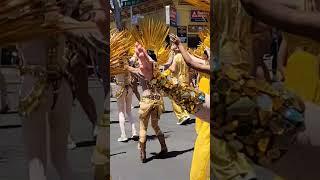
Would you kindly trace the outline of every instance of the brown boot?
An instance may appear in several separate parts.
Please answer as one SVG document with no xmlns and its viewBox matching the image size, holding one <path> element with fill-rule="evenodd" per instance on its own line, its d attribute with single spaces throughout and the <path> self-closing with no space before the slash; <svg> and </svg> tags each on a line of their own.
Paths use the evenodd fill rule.
<svg viewBox="0 0 320 180">
<path fill-rule="evenodd" d="M 157 155 L 161 156 L 167 153 L 168 151 L 165 140 L 164 135 L 165 134 L 160 134 L 159 136 L 158 134 L 158 139 L 160 143 L 161 147 L 161 150 L 159 154 Z"/>
<path fill-rule="evenodd" d="M 141 143 L 143 142 L 139 142 L 140 144 L 140 158 L 142 163 L 146 163 L 146 142 Z"/>
</svg>

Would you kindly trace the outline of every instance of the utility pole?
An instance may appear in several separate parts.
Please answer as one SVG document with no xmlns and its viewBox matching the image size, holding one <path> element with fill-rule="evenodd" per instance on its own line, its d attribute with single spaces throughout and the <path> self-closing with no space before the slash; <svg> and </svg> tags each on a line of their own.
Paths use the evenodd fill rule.
<svg viewBox="0 0 320 180">
<path fill-rule="evenodd" d="M 118 30 L 122 30 L 123 28 L 121 18 L 121 9 L 120 2 L 117 0 L 112 0 L 112 1 L 114 8 L 114 16 L 116 24 L 116 26 Z"/>
</svg>

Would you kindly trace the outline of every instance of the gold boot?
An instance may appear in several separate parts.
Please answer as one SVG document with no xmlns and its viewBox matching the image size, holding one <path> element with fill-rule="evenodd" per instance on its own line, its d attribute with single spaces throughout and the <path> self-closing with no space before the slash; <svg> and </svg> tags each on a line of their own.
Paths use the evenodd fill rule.
<svg viewBox="0 0 320 180">
<path fill-rule="evenodd" d="M 159 154 L 159 156 L 161 156 L 167 153 L 168 151 L 165 140 L 164 134 L 161 134 L 157 136 L 161 146 L 161 150 Z"/>
<path fill-rule="evenodd" d="M 139 142 L 140 144 L 140 158 L 142 163 L 146 163 L 146 142 Z"/>
</svg>

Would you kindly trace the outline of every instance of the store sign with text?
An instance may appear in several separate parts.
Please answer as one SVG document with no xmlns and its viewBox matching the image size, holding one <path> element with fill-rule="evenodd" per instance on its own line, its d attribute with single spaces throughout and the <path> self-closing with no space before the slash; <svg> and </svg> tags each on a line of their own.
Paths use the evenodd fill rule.
<svg viewBox="0 0 320 180">
<path fill-rule="evenodd" d="M 209 12 L 205 11 L 197 10 L 191 10 L 191 22 L 208 22 Z"/>
<path fill-rule="evenodd" d="M 182 43 L 187 43 L 187 26 L 178 26 L 177 29 L 177 35 L 180 39 Z"/>
</svg>

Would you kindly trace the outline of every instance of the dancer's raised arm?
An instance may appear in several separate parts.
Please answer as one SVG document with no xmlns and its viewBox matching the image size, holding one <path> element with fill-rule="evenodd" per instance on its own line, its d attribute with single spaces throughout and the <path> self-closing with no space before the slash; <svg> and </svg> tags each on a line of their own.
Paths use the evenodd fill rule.
<svg viewBox="0 0 320 180">
<path fill-rule="evenodd" d="M 196 70 L 200 72 L 201 72 L 209 74 L 210 72 L 210 65 L 208 65 L 202 64 L 198 62 L 193 60 L 190 56 L 188 52 L 183 46 L 181 43 L 180 39 L 175 35 L 174 34 L 170 34 L 171 41 L 177 45 L 187 65 Z"/>
<path fill-rule="evenodd" d="M 299 35 L 306 36 L 313 39 L 320 40 L 319 32 L 320 30 L 320 12 L 304 12 L 297 9 L 293 3 L 293 1 L 265 0 L 241 0 L 242 4 L 248 13 L 253 16 L 257 19 L 267 24 L 274 26 L 283 30 L 284 31 Z"/>
<path fill-rule="evenodd" d="M 191 87 L 187 84 L 180 83 L 173 79 L 167 78 L 167 76 L 160 73 L 156 66 L 152 61 L 148 55 L 146 51 L 140 44 L 136 43 L 135 52 L 139 60 L 140 68 L 140 74 L 147 80 L 149 80 L 151 85 L 160 90 L 168 95 L 168 97 L 175 101 L 179 105 L 190 113 L 210 123 L 210 95 L 206 95 L 203 93 Z"/>
</svg>

